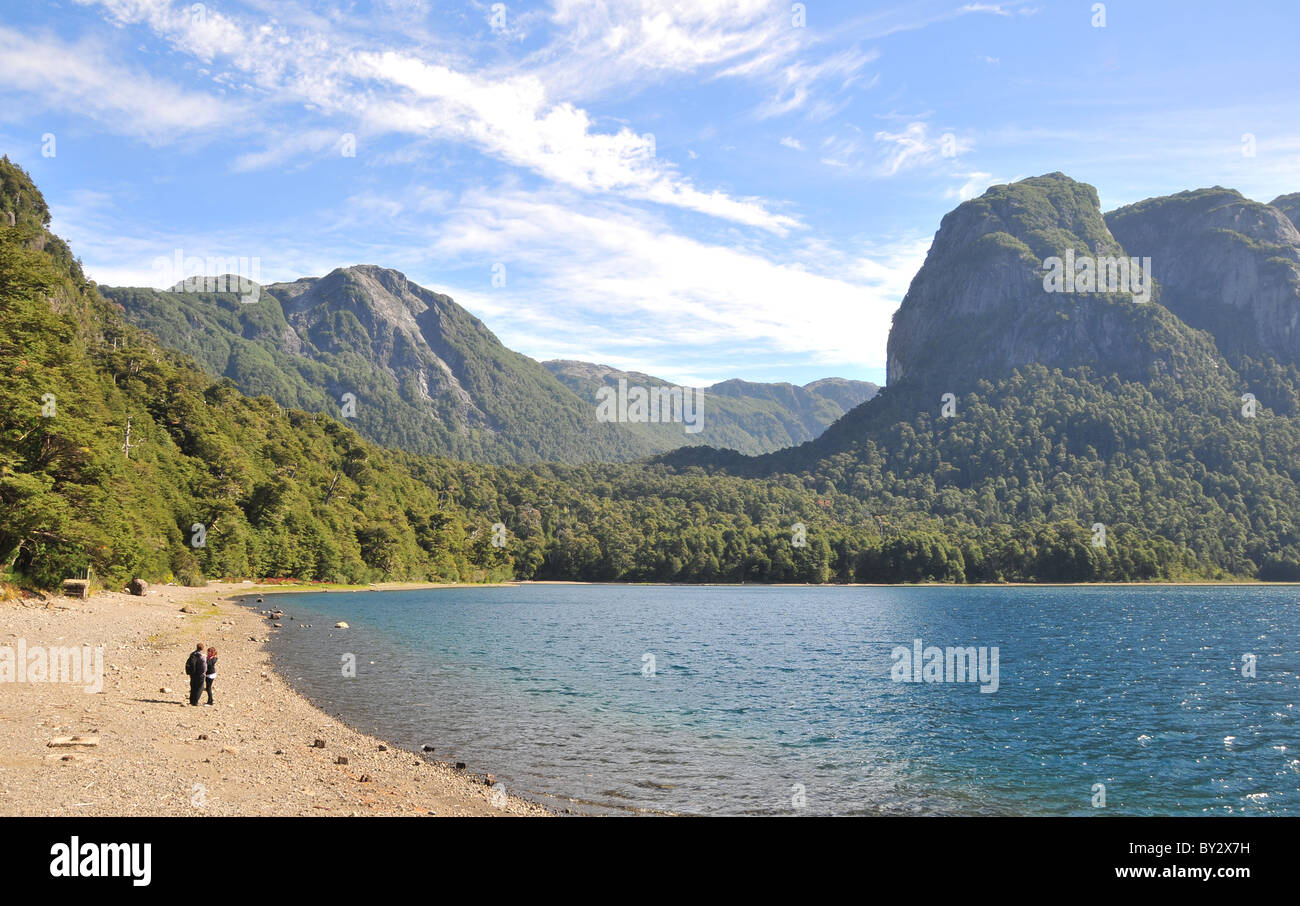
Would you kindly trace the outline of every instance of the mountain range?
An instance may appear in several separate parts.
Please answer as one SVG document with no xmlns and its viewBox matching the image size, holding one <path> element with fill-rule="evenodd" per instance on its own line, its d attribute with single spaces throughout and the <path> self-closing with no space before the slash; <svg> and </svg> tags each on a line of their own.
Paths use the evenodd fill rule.
<svg viewBox="0 0 1300 906">
<path fill-rule="evenodd" d="M 597 420 L 597 393 L 600 386 L 666 387 L 669 381 L 580 362 L 539 362 L 505 347 L 481 321 L 447 296 L 417 285 L 396 271 L 368 264 L 336 269 L 325 276 L 263 286 L 248 283 L 238 292 L 202 292 L 204 285 L 233 290 L 235 281 L 183 284 L 170 291 L 100 286 L 101 294 L 119 306 L 128 321 L 151 332 L 166 345 L 191 355 L 212 377 L 227 377 L 246 395 L 268 395 L 283 405 L 348 418 L 361 434 L 382 444 L 416 452 L 494 463 L 628 461 L 689 444 L 706 444 L 750 454 L 769 452 L 814 438 L 837 418 L 877 392 L 873 383 L 832 378 L 803 386 L 728 381 L 702 389 L 700 431 L 687 431 L 682 423 Z"/>
<path fill-rule="evenodd" d="M 1297 195 L 1263 205 L 1221 187 L 1178 193 L 1103 212 L 1095 189 L 1057 172 L 993 188 L 949 212 L 893 320 L 886 388 L 854 405 L 873 389 L 831 379 L 800 387 L 723 381 L 705 399 L 731 415 L 732 450 L 666 437 L 663 424 L 606 424 L 592 418 L 595 398 L 624 382 L 655 389 L 662 381 L 583 362 L 536 362 L 509 350 L 455 303 L 382 268 L 360 267 L 262 288 L 265 305 L 241 305 L 236 295 L 97 288 L 49 225 L 49 209 L 26 173 L 0 159 L 0 581 L 48 586 L 88 568 L 108 584 L 131 578 L 280 577 L 360 582 L 390 578 L 821 582 L 1300 579 L 1300 387 Z M 613 461 L 632 455 L 629 437 L 661 453 L 632 462 Z M 386 447 L 357 432 L 381 432 L 386 417 L 395 423 Z M 336 411 L 346 392 L 356 395 L 355 417 Z M 418 452 L 421 442 L 459 457 Z"/>
</svg>

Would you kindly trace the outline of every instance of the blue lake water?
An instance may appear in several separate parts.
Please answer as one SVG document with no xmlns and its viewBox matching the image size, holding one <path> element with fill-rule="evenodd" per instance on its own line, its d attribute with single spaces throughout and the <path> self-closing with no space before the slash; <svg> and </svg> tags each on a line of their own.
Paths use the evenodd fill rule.
<svg viewBox="0 0 1300 906">
<path fill-rule="evenodd" d="M 314 702 L 354 726 L 415 750 L 426 743 L 475 771 L 491 771 L 513 792 L 578 811 L 700 814 L 1300 815 L 1300 587 L 815 588 L 811 587 L 528 586 L 268 596 L 287 613 L 270 646 L 276 667 Z M 998 648 L 998 691 L 982 694 L 979 682 L 897 682 L 895 648 L 911 649 L 916 638 L 925 646 Z M 342 658 L 355 654 L 356 677 L 344 677 Z M 1254 655 L 1254 677 L 1243 675 L 1243 655 Z"/>
</svg>

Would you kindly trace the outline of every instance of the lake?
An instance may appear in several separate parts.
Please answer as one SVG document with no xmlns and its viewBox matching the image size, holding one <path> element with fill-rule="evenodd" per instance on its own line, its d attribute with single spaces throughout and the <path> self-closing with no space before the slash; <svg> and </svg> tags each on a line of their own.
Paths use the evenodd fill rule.
<svg viewBox="0 0 1300 906">
<path fill-rule="evenodd" d="M 474 771 L 491 771 L 512 792 L 578 812 L 695 814 L 1300 815 L 1300 607 L 1297 587 L 843 587 L 524 585 L 403 591 L 306 593 L 267 597 L 287 613 L 270 646 L 276 668 L 313 702 L 357 728 L 417 751 L 425 743 Z M 355 658 L 355 676 L 344 675 L 347 656 Z"/>
</svg>

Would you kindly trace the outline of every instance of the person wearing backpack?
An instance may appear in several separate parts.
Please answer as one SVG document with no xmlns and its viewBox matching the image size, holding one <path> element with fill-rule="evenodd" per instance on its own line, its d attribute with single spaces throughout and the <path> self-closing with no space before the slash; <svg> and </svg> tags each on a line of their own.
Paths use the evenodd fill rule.
<svg viewBox="0 0 1300 906">
<path fill-rule="evenodd" d="M 204 688 L 206 677 L 206 661 L 203 644 L 201 642 L 196 645 L 196 649 L 190 655 L 185 666 L 185 671 L 190 678 L 190 706 L 198 706 L 200 695 Z"/>
</svg>

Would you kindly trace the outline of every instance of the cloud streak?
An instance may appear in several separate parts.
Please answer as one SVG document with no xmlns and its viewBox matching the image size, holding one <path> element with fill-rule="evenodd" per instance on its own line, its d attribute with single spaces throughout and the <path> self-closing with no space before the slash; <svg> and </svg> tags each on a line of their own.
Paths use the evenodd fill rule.
<svg viewBox="0 0 1300 906">
<path fill-rule="evenodd" d="M 478 151 L 562 185 L 594 193 L 608 193 L 690 211 L 782 234 L 804 226 L 796 215 L 775 210 L 763 200 L 697 186 L 656 154 L 652 139 L 625 126 L 615 131 L 599 131 L 587 112 L 567 101 L 553 101 L 542 78 L 526 73 L 504 77 L 492 71 L 475 72 L 424 59 L 414 50 L 376 49 L 338 31 L 308 24 L 291 28 L 271 22 L 254 23 L 214 10 L 195 11 L 159 0 L 97 0 L 117 24 L 145 26 L 176 49 L 208 64 L 225 63 L 257 89 L 264 121 L 273 121 L 268 108 L 288 103 L 356 123 L 368 135 L 405 134 L 469 144 Z M 259 151 L 242 153 L 235 163 L 237 170 L 279 164 L 302 152 L 320 150 L 324 142 L 291 136 Z M 683 51 L 682 38 L 667 19 L 648 18 L 642 36 L 666 60 Z"/>
<path fill-rule="evenodd" d="M 113 132 L 135 136 L 155 147 L 219 129 L 238 131 L 249 112 L 248 106 L 202 92 L 186 90 L 136 69 L 117 64 L 107 50 L 95 41 L 68 43 L 52 36 L 30 37 L 0 25 L 0 94 L 33 97 L 45 108 L 72 111 L 87 117 Z M 21 113 L 20 108 L 10 107 L 11 114 Z"/>
</svg>

